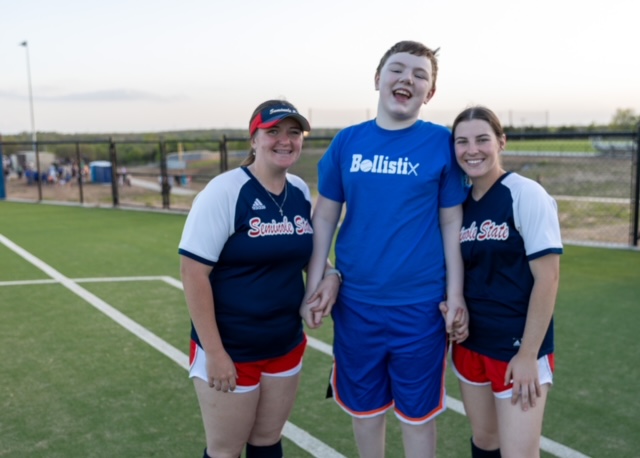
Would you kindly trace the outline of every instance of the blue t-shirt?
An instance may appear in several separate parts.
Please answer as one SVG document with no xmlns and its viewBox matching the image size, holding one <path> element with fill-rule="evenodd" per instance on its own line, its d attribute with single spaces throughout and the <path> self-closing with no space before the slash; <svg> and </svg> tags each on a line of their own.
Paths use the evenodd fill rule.
<svg viewBox="0 0 640 458">
<path fill-rule="evenodd" d="M 442 300 L 445 292 L 445 260 L 439 222 L 439 208 L 462 204 L 466 195 L 462 174 L 454 158 L 450 131 L 446 127 L 420 121 L 406 129 L 391 131 L 380 128 L 373 120 L 341 130 L 337 135 L 318 165 L 320 194 L 329 199 L 346 204 L 346 216 L 338 232 L 335 250 L 337 268 L 342 271 L 344 278 L 340 293 L 345 298 L 374 305 L 388 306 L 417 304 Z"/>
<path fill-rule="evenodd" d="M 461 345 L 481 354 L 503 361 L 510 361 L 519 349 L 523 335 L 533 282 L 529 261 L 552 253 L 559 254 L 563 252 L 556 202 L 537 182 L 513 173 L 507 173 L 500 178 L 480 200 L 475 201 L 470 193 L 463 207 L 463 226 L 461 230 L 461 248 L 464 264 L 464 296 L 470 314 L 469 337 Z M 538 357 L 552 353 L 554 348 L 553 333 L 553 323 L 551 323 L 540 349 Z"/>
<path fill-rule="evenodd" d="M 283 215 L 262 186 L 247 168 L 242 167 L 217 176 L 196 197 L 186 221 L 179 247 L 179 253 L 207 265 L 214 266 L 210 278 L 214 300 L 216 321 L 224 347 L 234 361 L 241 362 L 255 361 L 285 355 L 303 341 L 303 329 L 299 310 L 305 291 L 303 273 L 311 255 L 313 230 L 310 221 L 311 199 L 308 187 L 299 177 L 287 173 L 287 194 L 284 202 L 284 194 L 274 197 L 283 210 Z M 192 338 L 199 344 L 198 334 L 192 325 Z"/>
</svg>

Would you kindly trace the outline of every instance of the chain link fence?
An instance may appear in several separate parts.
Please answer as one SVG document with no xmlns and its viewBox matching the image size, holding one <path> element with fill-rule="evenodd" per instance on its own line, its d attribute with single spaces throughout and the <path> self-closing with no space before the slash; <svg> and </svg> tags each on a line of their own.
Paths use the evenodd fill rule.
<svg viewBox="0 0 640 458">
<path fill-rule="evenodd" d="M 0 149 L 5 157 L 4 193 L 8 200 L 34 202 L 46 201 L 85 205 L 187 212 L 195 195 L 215 176 L 240 164 L 250 150 L 248 138 L 223 137 L 218 139 L 138 141 L 116 141 L 112 139 L 76 142 L 38 142 L 34 152 L 32 143 L 0 142 Z M 637 247 L 639 235 L 640 165 L 638 161 L 639 132 L 563 133 L 507 133 L 507 148 L 502 157 L 504 168 L 538 181 L 557 200 L 563 237 L 566 243 L 575 243 Z M 316 165 L 332 138 L 308 136 L 301 158 L 291 171 L 305 179 L 314 193 L 317 185 Z"/>
</svg>

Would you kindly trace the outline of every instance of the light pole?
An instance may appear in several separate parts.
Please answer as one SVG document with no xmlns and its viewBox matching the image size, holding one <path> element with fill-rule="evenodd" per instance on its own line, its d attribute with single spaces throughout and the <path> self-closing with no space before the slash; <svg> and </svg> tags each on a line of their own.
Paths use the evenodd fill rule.
<svg viewBox="0 0 640 458">
<path fill-rule="evenodd" d="M 30 63 L 28 43 L 27 41 L 24 41 L 19 45 L 25 47 L 27 68 L 28 81 L 29 95 L 30 107 L 31 127 L 32 133 L 33 151 L 36 152 L 37 150 L 37 136 L 35 128 L 34 113 L 33 102 L 32 87 L 31 80 Z"/>
</svg>

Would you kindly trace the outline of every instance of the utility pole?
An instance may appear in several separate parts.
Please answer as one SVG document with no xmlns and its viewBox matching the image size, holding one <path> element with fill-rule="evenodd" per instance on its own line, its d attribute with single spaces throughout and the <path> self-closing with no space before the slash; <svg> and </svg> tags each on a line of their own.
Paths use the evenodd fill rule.
<svg viewBox="0 0 640 458">
<path fill-rule="evenodd" d="M 26 59 L 28 82 L 30 109 L 31 129 L 32 133 L 33 151 L 36 152 L 37 150 L 37 136 L 35 127 L 32 86 L 31 80 L 30 61 L 28 42 L 26 40 L 19 44 L 24 47 L 26 52 Z"/>
</svg>

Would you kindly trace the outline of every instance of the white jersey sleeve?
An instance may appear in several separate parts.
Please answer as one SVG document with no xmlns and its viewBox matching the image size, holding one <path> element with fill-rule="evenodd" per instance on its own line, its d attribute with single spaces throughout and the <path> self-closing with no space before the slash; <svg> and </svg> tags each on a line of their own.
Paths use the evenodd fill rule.
<svg viewBox="0 0 640 458">
<path fill-rule="evenodd" d="M 513 209 L 514 221 L 516 228 L 523 238 L 526 254 L 530 261 L 562 248 L 562 244 L 557 206 L 556 202 L 539 183 L 516 174 L 511 174 L 502 182 L 511 189 L 513 200 Z"/>
<path fill-rule="evenodd" d="M 234 233 L 236 205 L 241 188 L 250 178 L 240 169 L 235 169 L 218 176 L 211 180 L 207 185 L 195 198 L 185 224 L 179 246 L 180 250 L 198 258 L 203 262 L 212 265 L 216 263 L 227 240 Z"/>
</svg>

